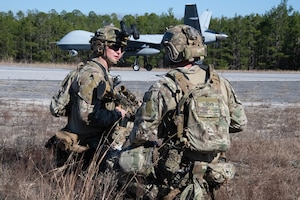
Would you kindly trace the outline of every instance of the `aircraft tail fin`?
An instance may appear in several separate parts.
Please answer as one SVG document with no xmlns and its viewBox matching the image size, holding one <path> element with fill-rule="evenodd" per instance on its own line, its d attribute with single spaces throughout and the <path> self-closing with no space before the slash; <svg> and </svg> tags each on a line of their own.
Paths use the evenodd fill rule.
<svg viewBox="0 0 300 200">
<path fill-rule="evenodd" d="M 200 16 L 201 27 L 201 31 L 203 32 L 209 29 L 209 26 L 212 15 L 212 12 L 207 10 L 203 12 Z"/>
<path fill-rule="evenodd" d="M 200 29 L 200 25 L 198 13 L 197 9 L 196 4 L 189 4 L 185 5 L 184 24 L 185 24 L 193 27 L 199 31 L 203 31 Z"/>
<path fill-rule="evenodd" d="M 201 14 L 199 19 L 196 4 L 187 4 L 185 7 L 184 24 L 189 25 L 195 28 L 201 32 L 202 33 L 203 33 L 207 30 L 208 30 L 210 22 L 212 16 L 212 12 L 207 10 L 202 13 Z"/>
</svg>

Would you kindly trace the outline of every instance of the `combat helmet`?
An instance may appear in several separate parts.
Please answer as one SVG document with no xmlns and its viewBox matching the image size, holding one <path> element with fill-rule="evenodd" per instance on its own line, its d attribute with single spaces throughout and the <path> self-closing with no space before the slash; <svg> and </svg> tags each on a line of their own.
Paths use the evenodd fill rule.
<svg viewBox="0 0 300 200">
<path fill-rule="evenodd" d="M 112 25 L 107 25 L 109 26 L 104 26 L 104 27 L 97 30 L 94 35 L 91 39 L 90 42 L 91 46 L 91 50 L 92 50 L 95 56 L 100 56 L 104 54 L 104 53 L 105 46 L 111 46 L 116 44 L 121 46 L 121 48 L 125 48 L 127 44 L 128 36 L 122 32 L 119 29 Z"/>
<path fill-rule="evenodd" d="M 177 63 L 183 61 L 187 61 L 192 62 L 196 60 L 203 60 L 206 55 L 207 55 L 206 46 L 203 42 L 203 38 L 201 34 L 194 28 L 190 26 L 186 25 L 176 25 L 167 29 L 163 37 L 161 45 L 165 48 L 167 58 L 173 63 Z"/>
</svg>

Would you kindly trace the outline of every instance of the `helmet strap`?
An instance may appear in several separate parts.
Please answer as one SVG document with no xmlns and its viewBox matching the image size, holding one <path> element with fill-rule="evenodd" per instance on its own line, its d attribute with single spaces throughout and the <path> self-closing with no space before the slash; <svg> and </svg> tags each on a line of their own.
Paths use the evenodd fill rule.
<svg viewBox="0 0 300 200">
<path fill-rule="evenodd" d="M 166 44 L 166 46 L 168 53 L 168 58 L 169 58 L 171 62 L 176 63 L 183 61 L 181 60 L 183 59 L 179 59 L 180 55 L 180 54 L 177 50 L 175 46 L 171 43 L 170 42 Z"/>
</svg>

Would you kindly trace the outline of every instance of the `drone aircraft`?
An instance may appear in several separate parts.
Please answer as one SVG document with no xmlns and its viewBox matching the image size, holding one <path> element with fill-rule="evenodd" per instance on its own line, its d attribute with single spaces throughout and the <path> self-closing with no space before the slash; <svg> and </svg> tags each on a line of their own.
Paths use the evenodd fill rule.
<svg viewBox="0 0 300 200">
<path fill-rule="evenodd" d="M 142 34 L 137 37 L 130 36 L 128 43 L 122 58 L 123 59 L 130 56 L 136 56 L 135 60 L 132 66 L 134 71 L 140 70 L 140 66 L 138 60 L 140 55 L 144 57 L 144 66 L 147 71 L 151 71 L 153 66 L 148 63 L 148 57 L 160 53 L 163 34 Z M 184 23 L 191 26 L 195 28 L 201 33 L 204 38 L 204 43 L 206 44 L 223 40 L 229 37 L 225 34 L 214 31 L 208 29 L 212 15 L 212 12 L 207 10 L 202 13 L 199 18 L 197 10 L 196 4 L 187 4 L 185 6 Z M 65 35 L 60 41 L 56 42 L 56 45 L 60 48 L 64 50 L 68 50 L 71 56 L 76 56 L 80 50 L 89 50 L 91 49 L 89 41 L 93 37 L 94 33 L 89 31 L 81 30 L 73 30 Z"/>
</svg>

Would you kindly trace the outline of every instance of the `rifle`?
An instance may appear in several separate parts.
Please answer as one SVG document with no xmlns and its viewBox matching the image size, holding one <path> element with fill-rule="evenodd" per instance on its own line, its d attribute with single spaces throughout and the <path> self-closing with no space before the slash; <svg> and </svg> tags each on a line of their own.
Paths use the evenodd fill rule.
<svg viewBox="0 0 300 200">
<path fill-rule="evenodd" d="M 120 122 L 120 126 L 126 127 L 129 120 L 130 121 L 134 121 L 136 111 L 140 105 L 140 101 L 138 101 L 135 95 L 128 89 L 123 85 L 121 85 L 117 91 L 115 96 L 116 100 L 115 99 L 116 106 L 120 106 L 121 107 L 127 111 L 127 114 L 125 118 Z"/>
</svg>

